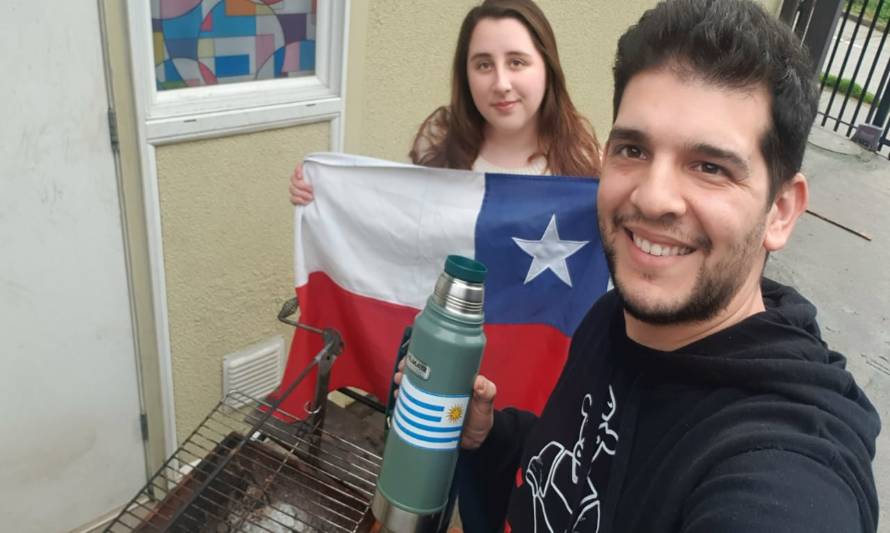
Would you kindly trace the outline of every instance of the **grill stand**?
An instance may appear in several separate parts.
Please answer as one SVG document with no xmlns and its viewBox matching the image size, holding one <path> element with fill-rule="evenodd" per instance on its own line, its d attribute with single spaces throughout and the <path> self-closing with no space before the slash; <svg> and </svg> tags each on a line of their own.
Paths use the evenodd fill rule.
<svg viewBox="0 0 890 533">
<path fill-rule="evenodd" d="M 295 297 L 282 306 L 278 320 L 323 336 L 324 346 L 279 397 L 270 403 L 255 400 L 237 392 L 229 395 L 198 426 L 105 531 L 203 531 L 210 527 L 215 531 L 322 531 L 353 532 L 370 527 L 370 503 L 382 459 L 378 455 L 323 430 L 330 373 L 334 360 L 342 352 L 343 342 L 338 332 L 332 329 L 319 329 L 288 319 L 298 308 Z M 303 421 L 278 408 L 314 368 L 318 370 L 318 378 L 312 405 L 305 406 L 309 417 Z M 272 501 L 275 493 L 290 493 L 297 505 Z M 246 406 L 253 408 L 244 418 L 238 418 Z M 159 500 L 159 504 L 150 506 L 145 503 Z"/>
</svg>

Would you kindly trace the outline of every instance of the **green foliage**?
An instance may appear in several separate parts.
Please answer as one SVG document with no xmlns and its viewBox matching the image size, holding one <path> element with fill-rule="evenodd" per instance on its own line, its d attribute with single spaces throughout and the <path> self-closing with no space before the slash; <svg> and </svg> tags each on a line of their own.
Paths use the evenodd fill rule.
<svg viewBox="0 0 890 533">
<path fill-rule="evenodd" d="M 885 1 L 882 6 L 880 11 L 877 15 L 878 20 L 885 25 L 890 21 L 890 2 Z M 876 15 L 875 11 L 878 4 L 878 0 L 866 0 L 866 4 L 865 19 L 873 20 Z M 862 8 L 863 0 L 847 0 L 847 5 L 852 4 L 852 8 L 850 11 L 851 16 L 858 16 Z"/>
<path fill-rule="evenodd" d="M 860 85 L 845 78 L 838 79 L 838 77 L 830 74 L 822 74 L 820 77 L 820 81 L 825 84 L 825 88 L 832 88 L 838 86 L 838 93 L 846 94 L 849 88 L 851 97 L 858 99 L 864 94 L 863 101 L 870 104 L 874 101 L 875 97 L 872 93 L 864 91 Z"/>
</svg>

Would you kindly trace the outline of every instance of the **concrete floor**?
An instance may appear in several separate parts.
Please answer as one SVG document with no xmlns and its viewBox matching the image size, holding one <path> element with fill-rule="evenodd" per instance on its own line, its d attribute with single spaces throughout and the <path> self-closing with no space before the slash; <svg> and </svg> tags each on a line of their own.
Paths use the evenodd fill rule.
<svg viewBox="0 0 890 533">
<path fill-rule="evenodd" d="M 771 256 L 766 271 L 767 276 L 795 287 L 816 305 L 824 339 L 834 349 L 847 356 L 848 367 L 881 415 L 885 429 L 879 437 L 874 468 L 881 505 L 879 531 L 890 533 L 890 518 L 885 510 L 890 503 L 890 409 L 890 161 L 885 157 L 866 152 L 842 136 L 820 127 L 814 127 L 804 164 L 804 170 L 810 185 L 810 210 L 841 225 L 870 237 L 870 241 L 809 214 L 803 215 L 786 249 Z"/>
</svg>

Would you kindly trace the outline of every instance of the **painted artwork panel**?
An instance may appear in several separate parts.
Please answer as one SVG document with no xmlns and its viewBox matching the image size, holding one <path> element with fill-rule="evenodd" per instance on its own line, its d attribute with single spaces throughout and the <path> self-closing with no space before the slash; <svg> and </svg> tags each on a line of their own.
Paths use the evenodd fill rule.
<svg viewBox="0 0 890 533">
<path fill-rule="evenodd" d="M 161 91 L 218 84 L 314 75 L 315 71 L 315 45 L 317 0 L 151 0 L 152 32 L 157 90 Z"/>
</svg>

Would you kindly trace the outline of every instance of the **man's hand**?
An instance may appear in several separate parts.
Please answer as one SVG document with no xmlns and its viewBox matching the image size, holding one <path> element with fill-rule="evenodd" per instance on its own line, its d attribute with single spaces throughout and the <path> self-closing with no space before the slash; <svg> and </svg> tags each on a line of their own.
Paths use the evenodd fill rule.
<svg viewBox="0 0 890 533">
<path fill-rule="evenodd" d="M 481 375 L 477 375 L 474 382 L 473 394 L 468 405 L 465 423 L 462 434 L 461 446 L 465 449 L 477 449 L 485 440 L 493 425 L 493 416 L 494 410 L 493 403 L 497 390 L 494 383 Z M 401 382 L 406 362 L 404 358 L 400 363 L 398 372 L 394 375 L 394 381 L 398 387 Z M 396 398 L 398 394 L 397 388 L 394 393 Z"/>
<path fill-rule="evenodd" d="M 481 375 L 477 375 L 474 383 L 473 394 L 467 409 L 467 416 L 462 434 L 461 446 L 465 449 L 477 449 L 485 440 L 493 425 L 493 416 L 494 410 L 493 403 L 497 390 L 494 383 Z"/>
</svg>

